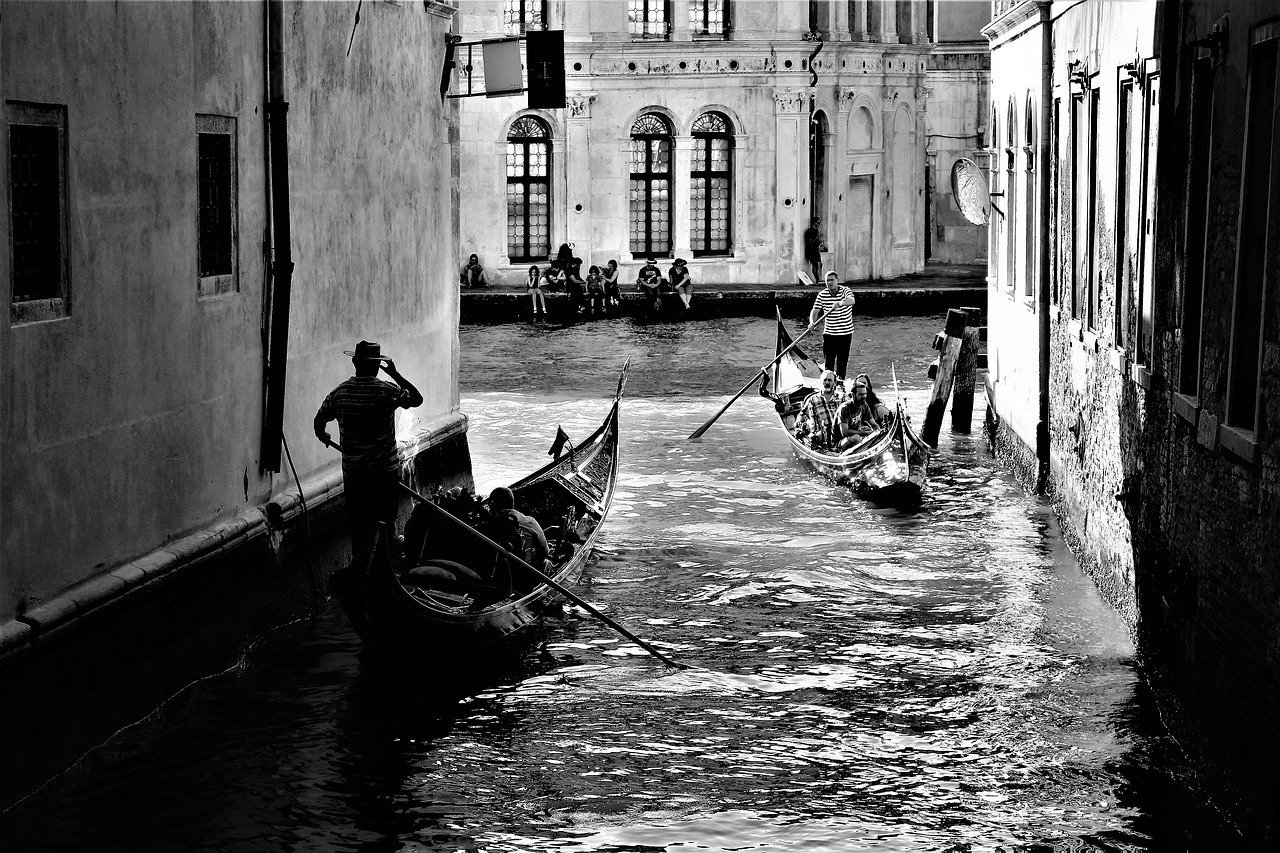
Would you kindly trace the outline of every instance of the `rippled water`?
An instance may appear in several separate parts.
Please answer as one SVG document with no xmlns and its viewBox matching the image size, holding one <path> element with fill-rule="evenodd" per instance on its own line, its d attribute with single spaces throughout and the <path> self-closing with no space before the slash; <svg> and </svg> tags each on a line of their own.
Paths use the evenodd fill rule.
<svg viewBox="0 0 1280 853">
<path fill-rule="evenodd" d="M 239 669 L 195 687 L 145 724 L 117 739 L 76 776 L 0 820 L 0 836 L 22 849 L 133 850 L 943 850 L 1223 849 L 1233 837 L 1188 787 L 1182 758 L 1161 733 L 1124 629 L 1064 549 L 1049 507 L 1019 491 L 988 454 L 980 437 L 944 435 L 923 510 L 909 514 L 865 504 L 792 460 L 769 403 L 748 391 L 698 443 L 684 440 L 773 354 L 773 323 L 742 319 L 647 327 L 623 319 L 574 327 L 490 326 L 462 330 L 463 385 L 477 483 L 486 489 L 540 465 L 556 425 L 583 437 L 600 421 L 624 357 L 634 357 L 623 417 L 622 471 L 614 504 L 579 593 L 694 669 L 674 673 L 575 609 L 544 626 L 537 643 L 504 672 L 484 673 L 463 700 L 440 705 L 430 672 L 409 677 L 362 668 L 358 640 L 337 610 L 273 634 Z M 886 318 L 861 325 L 853 356 L 885 384 L 894 366 L 916 419 L 923 418 L 929 340 L 942 318 Z"/>
</svg>

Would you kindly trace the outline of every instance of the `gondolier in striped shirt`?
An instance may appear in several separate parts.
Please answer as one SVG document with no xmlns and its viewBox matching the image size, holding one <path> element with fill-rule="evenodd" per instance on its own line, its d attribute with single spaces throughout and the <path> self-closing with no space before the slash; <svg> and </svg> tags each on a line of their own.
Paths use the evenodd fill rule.
<svg viewBox="0 0 1280 853">
<path fill-rule="evenodd" d="M 392 533 L 399 505 L 400 460 L 395 438 L 395 410 L 412 408 L 423 404 L 422 394 L 398 372 L 392 360 L 381 355 L 379 343 L 360 341 L 355 350 L 344 353 L 352 358 L 355 374 L 340 384 L 326 397 L 315 416 L 313 425 L 316 438 L 328 445 L 332 440 L 326 429 L 328 422 L 337 419 L 339 427 L 345 500 L 351 531 L 353 555 L 361 555 L 378 521 L 385 522 Z M 381 368 L 394 382 L 389 382 L 376 377 Z"/>
<path fill-rule="evenodd" d="M 809 318 L 811 325 L 820 319 L 824 319 L 823 344 L 826 369 L 834 371 L 842 382 L 846 374 L 853 329 L 852 310 L 856 298 L 850 289 L 840 284 L 838 274 L 833 270 L 828 270 L 825 277 L 825 287 L 817 296 Z"/>
</svg>

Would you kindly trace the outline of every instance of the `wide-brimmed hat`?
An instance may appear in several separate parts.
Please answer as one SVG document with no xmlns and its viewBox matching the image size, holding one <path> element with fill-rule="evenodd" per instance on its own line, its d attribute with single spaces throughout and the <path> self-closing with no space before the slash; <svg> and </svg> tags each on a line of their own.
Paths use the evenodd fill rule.
<svg viewBox="0 0 1280 853">
<path fill-rule="evenodd" d="M 683 266 L 687 265 L 687 261 L 682 258 L 676 258 L 672 265 Z"/>
<path fill-rule="evenodd" d="M 372 342 L 361 340 L 353 351 L 344 351 L 344 355 L 357 359 L 362 359 L 382 361 L 388 360 L 388 358 L 382 355 L 380 349 L 380 344 L 376 342 Z"/>
</svg>

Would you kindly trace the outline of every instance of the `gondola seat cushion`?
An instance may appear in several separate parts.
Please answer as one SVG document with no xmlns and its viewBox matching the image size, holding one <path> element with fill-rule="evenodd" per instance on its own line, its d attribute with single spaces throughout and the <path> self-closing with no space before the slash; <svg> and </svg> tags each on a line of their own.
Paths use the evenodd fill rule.
<svg viewBox="0 0 1280 853">
<path fill-rule="evenodd" d="M 430 560 L 403 573 L 400 577 L 401 584 L 448 591 L 460 586 L 483 585 L 484 582 L 481 577 L 465 565 L 450 560 Z"/>
</svg>

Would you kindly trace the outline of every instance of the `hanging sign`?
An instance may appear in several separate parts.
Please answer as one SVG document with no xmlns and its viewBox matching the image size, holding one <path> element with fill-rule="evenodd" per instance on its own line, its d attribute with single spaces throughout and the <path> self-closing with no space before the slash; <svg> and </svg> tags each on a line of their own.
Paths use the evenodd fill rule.
<svg viewBox="0 0 1280 853">
<path fill-rule="evenodd" d="M 968 221 L 976 225 L 988 224 L 990 199 L 987 183 L 980 167 L 972 160 L 960 157 L 953 165 L 951 172 L 951 180 L 953 196 L 961 212 Z"/>
</svg>

